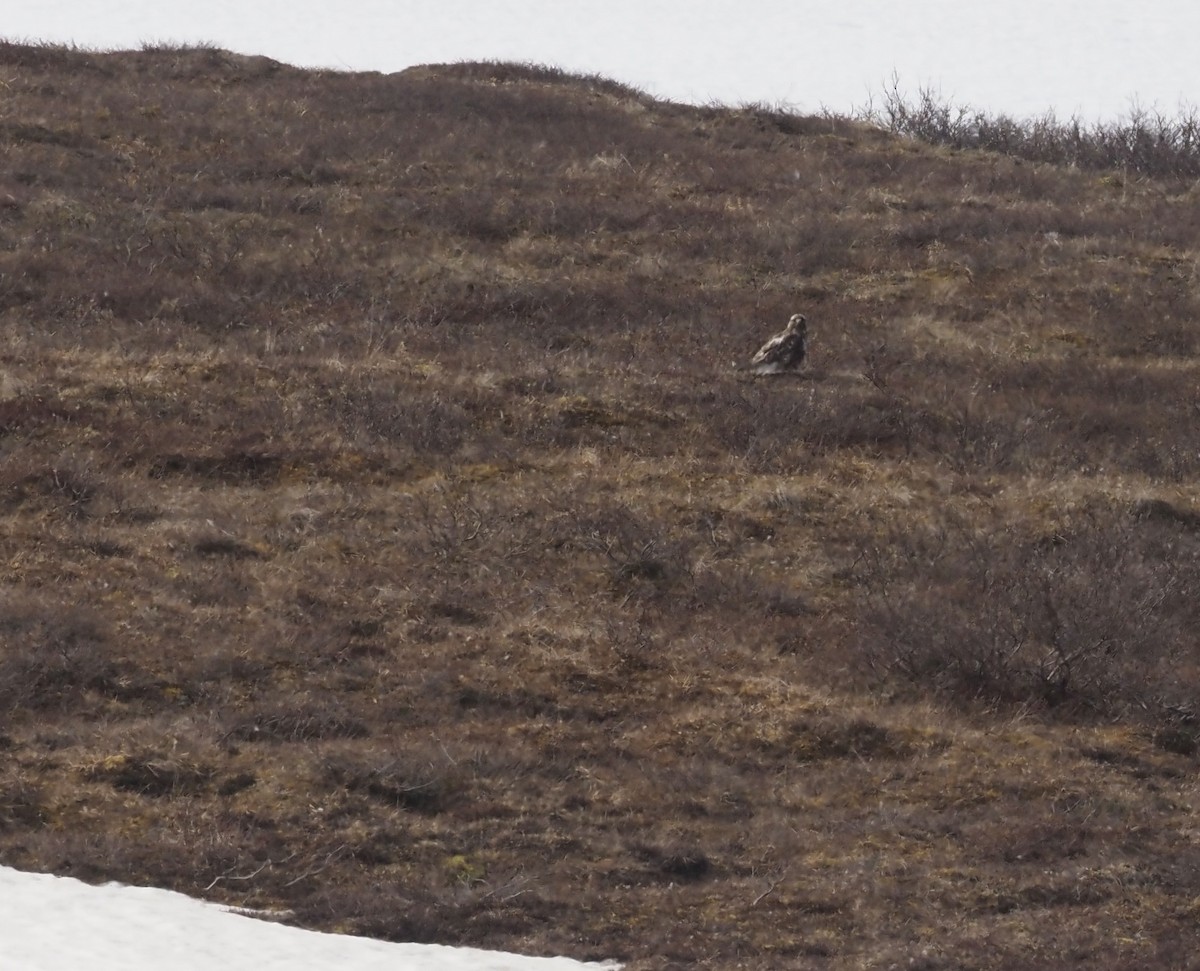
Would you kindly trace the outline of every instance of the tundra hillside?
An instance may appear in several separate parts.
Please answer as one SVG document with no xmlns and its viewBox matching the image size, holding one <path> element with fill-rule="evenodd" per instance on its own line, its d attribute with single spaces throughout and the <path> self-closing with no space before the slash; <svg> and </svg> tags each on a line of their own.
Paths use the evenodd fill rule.
<svg viewBox="0 0 1200 971">
<path fill-rule="evenodd" d="M 421 68 L 390 76 L 308 71 L 206 48 L 107 54 L 0 43 L 0 863 L 183 890 L 324 930 L 626 961 L 631 969 L 957 969 L 1198 967 L 1200 932 L 1197 778 L 1200 593 L 1200 193 L 1191 175 L 1146 174 L 1103 157 L 1071 166 L 902 137 L 860 120 L 666 104 L 605 80 L 498 63 Z M 802 376 L 756 379 L 734 367 L 798 311 L 809 316 L 810 359 Z"/>
</svg>

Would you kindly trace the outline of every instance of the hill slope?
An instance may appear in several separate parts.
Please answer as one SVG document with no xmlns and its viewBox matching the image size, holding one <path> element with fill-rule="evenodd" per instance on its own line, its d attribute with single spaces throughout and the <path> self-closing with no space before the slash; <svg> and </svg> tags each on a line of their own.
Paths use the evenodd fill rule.
<svg viewBox="0 0 1200 971">
<path fill-rule="evenodd" d="M 1195 784 L 1198 593 L 1197 202 L 1194 186 L 933 148 L 845 120 L 665 105 L 611 82 L 510 65 L 436 66 L 389 76 L 310 72 L 205 48 L 102 55 L 0 43 L 6 96 L 0 111 L 0 515 L 4 515 L 0 675 L 0 861 L 13 866 L 160 885 L 255 907 L 285 907 L 308 927 L 631 962 L 632 967 L 1018 968 L 1071 958 L 1102 968 L 1188 965 L 1196 951 L 1200 877 Z M 810 316 L 811 366 L 803 377 L 756 381 L 732 367 L 798 310 Z"/>
</svg>

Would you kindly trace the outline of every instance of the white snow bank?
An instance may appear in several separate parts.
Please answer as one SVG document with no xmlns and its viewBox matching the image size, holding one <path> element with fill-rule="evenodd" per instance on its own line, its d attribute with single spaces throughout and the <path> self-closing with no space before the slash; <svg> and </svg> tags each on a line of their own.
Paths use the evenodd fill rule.
<svg viewBox="0 0 1200 971">
<path fill-rule="evenodd" d="M 352 936 L 320 933 L 251 918 L 175 892 L 113 884 L 95 887 L 76 880 L 0 867 L 0 967 L 7 971 L 162 971 L 384 971 L 577 971 L 618 967 L 614 964 L 584 963 L 565 958 L 534 958 L 469 948 L 390 943 Z"/>
</svg>

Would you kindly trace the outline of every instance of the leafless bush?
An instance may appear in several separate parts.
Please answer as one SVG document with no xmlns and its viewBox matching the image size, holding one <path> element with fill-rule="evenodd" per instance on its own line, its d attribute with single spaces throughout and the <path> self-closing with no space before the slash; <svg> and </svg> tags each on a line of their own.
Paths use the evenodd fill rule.
<svg viewBox="0 0 1200 971">
<path fill-rule="evenodd" d="M 475 420 L 463 405 L 467 403 L 435 393 L 421 396 L 411 386 L 364 385 L 330 389 L 328 404 L 331 414 L 351 435 L 406 445 L 418 454 L 441 456 L 453 454 L 475 430 Z"/>
<path fill-rule="evenodd" d="M 49 815 L 46 794 L 28 783 L 12 782 L 0 785 L 0 832 L 11 829 L 25 829 L 41 827 L 47 823 Z"/>
<path fill-rule="evenodd" d="M 50 505 L 72 519 L 82 519 L 87 517 L 94 501 L 105 489 L 102 478 L 85 463 L 67 455 L 56 460 L 48 467 L 33 467 L 14 461 L 0 476 L 0 486 L 5 492 L 4 503 L 15 507 L 40 501 Z"/>
<path fill-rule="evenodd" d="M 1200 118 L 1194 110 L 1173 118 L 1156 111 L 1134 107 L 1126 118 L 1115 122 L 1086 122 L 1076 117 L 1061 122 L 1052 112 L 1034 119 L 1020 120 L 945 101 L 937 92 L 923 87 L 911 101 L 901 90 L 894 79 L 878 107 L 872 105 L 860 113 L 863 119 L 899 135 L 960 148 L 983 149 L 1035 161 L 1093 169 L 1114 169 L 1157 178 L 1194 178 L 1200 174 Z"/>
<path fill-rule="evenodd" d="M 685 539 L 671 536 L 627 507 L 607 506 L 595 511 L 584 512 L 576 523 L 572 546 L 600 557 L 614 596 L 624 604 L 663 597 L 676 590 L 690 578 L 691 544 Z"/>
<path fill-rule="evenodd" d="M 369 763 L 358 757 L 334 756 L 326 760 L 323 770 L 330 782 L 351 792 L 365 795 L 386 805 L 426 815 L 435 815 L 446 810 L 463 788 L 456 766 L 441 752 L 417 752 Z"/>
<path fill-rule="evenodd" d="M 1107 715 L 1162 712 L 1162 701 L 1196 689 L 1178 682 L 1179 670 L 1191 670 L 1189 637 L 1200 580 L 1196 538 L 1119 520 L 1083 527 L 1077 533 L 1029 543 L 1000 537 L 991 540 L 951 528 L 926 535 L 897 535 L 890 546 L 872 549 L 863 556 L 860 616 L 860 662 L 880 677 L 909 683 L 960 701 Z"/>
<path fill-rule="evenodd" d="M 68 705 L 88 691 L 111 692 L 117 689 L 121 671 L 113 656 L 106 626 L 100 617 L 86 608 L 38 601 L 14 599 L 10 596 L 0 608 L 0 708 L 11 712 L 16 709 L 41 710 Z"/>
</svg>

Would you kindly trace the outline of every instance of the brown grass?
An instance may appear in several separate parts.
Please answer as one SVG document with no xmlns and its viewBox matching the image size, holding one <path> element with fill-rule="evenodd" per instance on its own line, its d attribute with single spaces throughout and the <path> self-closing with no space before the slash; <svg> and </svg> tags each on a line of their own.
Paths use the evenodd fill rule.
<svg viewBox="0 0 1200 971">
<path fill-rule="evenodd" d="M 864 968 L 1195 967 L 1200 864 L 1195 845 L 1200 534 L 1195 187 L 1177 173 L 1064 165 L 925 143 L 852 120 L 665 104 L 606 80 L 496 63 L 431 67 L 388 76 L 309 72 L 203 47 L 108 54 L 1 43 L 0 171 L 0 861 L 27 868 L 168 886 L 242 906 L 280 908 L 308 927 L 624 961 L 634 968 Z M 732 367 L 798 309 L 811 319 L 812 359 L 804 375 L 760 383 Z"/>
</svg>

